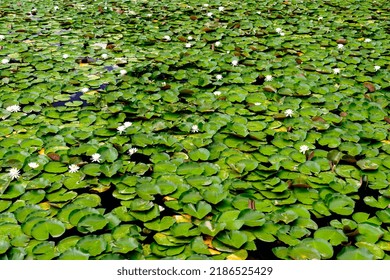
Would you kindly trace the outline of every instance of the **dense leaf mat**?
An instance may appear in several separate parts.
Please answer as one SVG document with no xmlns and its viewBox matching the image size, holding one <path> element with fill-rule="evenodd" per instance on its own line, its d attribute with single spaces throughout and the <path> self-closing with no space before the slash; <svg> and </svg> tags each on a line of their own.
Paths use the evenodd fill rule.
<svg viewBox="0 0 390 280">
<path fill-rule="evenodd" d="M 338 0 L 316 1 L 183 1 L 171 0 L 25 1 L 1 0 L 0 8 L 0 259 L 390 259 L 390 145 L 389 4 L 387 0 L 367 1 Z"/>
</svg>

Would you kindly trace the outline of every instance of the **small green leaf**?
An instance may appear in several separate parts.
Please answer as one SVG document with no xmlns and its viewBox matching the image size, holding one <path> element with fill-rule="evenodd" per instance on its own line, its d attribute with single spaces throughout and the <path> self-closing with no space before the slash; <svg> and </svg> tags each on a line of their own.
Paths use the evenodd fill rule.
<svg viewBox="0 0 390 280">
<path fill-rule="evenodd" d="M 199 201 L 196 205 L 192 204 L 187 204 L 183 206 L 183 211 L 188 214 L 197 218 L 197 219 L 201 219 L 205 217 L 206 215 L 210 213 L 212 209 L 211 205 L 204 201 Z"/>
<path fill-rule="evenodd" d="M 330 226 L 325 226 L 327 227 L 322 227 L 315 231 L 314 234 L 314 238 L 319 239 L 323 239 L 329 241 L 331 245 L 336 246 L 348 241 L 348 238 L 343 231 Z"/>
<path fill-rule="evenodd" d="M 240 231 L 236 230 L 232 230 L 234 231 L 225 231 L 219 234 L 218 234 L 216 238 L 221 242 L 227 245 L 237 249 L 242 247 L 248 240 L 248 236 L 244 233 Z"/>
</svg>

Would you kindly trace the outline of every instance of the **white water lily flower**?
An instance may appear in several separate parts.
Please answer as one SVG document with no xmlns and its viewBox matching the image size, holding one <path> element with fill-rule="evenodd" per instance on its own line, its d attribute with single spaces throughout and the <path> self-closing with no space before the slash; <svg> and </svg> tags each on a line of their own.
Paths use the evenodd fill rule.
<svg viewBox="0 0 390 280">
<path fill-rule="evenodd" d="M 273 79 L 272 75 L 266 75 L 265 77 L 265 81 L 272 81 Z"/>
<path fill-rule="evenodd" d="M 221 74 L 217 74 L 219 75 L 216 75 L 216 79 L 219 80 L 223 79 L 223 76 Z"/>
<path fill-rule="evenodd" d="M 363 41 L 366 43 L 368 43 L 372 41 L 370 38 L 367 38 Z"/>
<path fill-rule="evenodd" d="M 125 69 L 121 69 L 120 71 L 120 75 L 122 75 L 122 76 L 127 74 L 127 71 Z"/>
<path fill-rule="evenodd" d="M 8 59 L 4 59 L 0 62 L 2 62 L 2 64 L 7 64 L 11 61 Z"/>
<path fill-rule="evenodd" d="M 54 6 L 53 8 L 56 12 L 59 8 L 58 6 Z"/>
<path fill-rule="evenodd" d="M 222 12 L 222 10 L 223 12 L 225 8 L 222 6 L 221 6 L 217 9 Z"/>
<path fill-rule="evenodd" d="M 192 47 L 192 44 L 191 43 L 187 43 L 186 42 L 185 47 L 190 48 Z"/>
<path fill-rule="evenodd" d="M 221 95 L 221 91 L 216 91 L 213 93 L 216 97 L 217 96 Z"/>
<path fill-rule="evenodd" d="M 324 20 L 323 19 L 323 17 L 321 15 L 319 18 L 318 16 L 318 21 Z"/>
<path fill-rule="evenodd" d="M 301 145 L 299 151 L 304 154 L 309 150 L 309 147 L 306 145 Z"/>
<path fill-rule="evenodd" d="M 262 104 L 259 102 L 255 102 L 254 105 L 256 106 L 260 106 Z"/>
<path fill-rule="evenodd" d="M 191 128 L 191 132 L 194 133 L 200 132 L 199 131 L 198 125 L 193 125 Z"/>
<path fill-rule="evenodd" d="M 282 29 L 281 28 L 277 28 L 274 30 L 278 33 L 281 33 L 282 31 Z"/>
<path fill-rule="evenodd" d="M 334 68 L 333 71 L 334 74 L 339 74 L 341 70 L 338 68 Z"/>
<path fill-rule="evenodd" d="M 78 171 L 80 168 L 78 165 L 74 164 L 70 165 L 69 166 L 69 171 L 70 173 L 74 173 L 78 172 Z"/>
<path fill-rule="evenodd" d="M 13 112 L 19 112 L 21 109 L 22 108 L 18 105 L 13 105 L 9 106 L 5 109 L 8 111 L 12 113 Z"/>
<path fill-rule="evenodd" d="M 237 66 L 238 64 L 238 60 L 234 60 L 231 62 L 233 66 Z"/>
<path fill-rule="evenodd" d="M 131 126 L 132 126 L 132 122 L 126 122 L 122 125 L 127 128 Z"/>
<path fill-rule="evenodd" d="M 89 88 L 83 88 L 82 87 L 81 92 L 85 93 L 89 91 Z"/>
<path fill-rule="evenodd" d="M 135 154 L 138 150 L 137 148 L 130 148 L 128 151 L 129 155 L 131 155 Z"/>
<path fill-rule="evenodd" d="M 123 125 L 122 125 L 117 128 L 117 129 L 120 135 L 121 134 L 126 130 L 126 127 Z"/>
<path fill-rule="evenodd" d="M 286 117 L 292 117 L 293 115 L 293 110 L 291 109 L 287 109 L 286 111 L 285 109 L 284 115 L 285 113 Z"/>
<path fill-rule="evenodd" d="M 108 44 L 106 43 L 96 43 L 91 46 L 99 47 L 103 49 L 106 49 Z"/>
<path fill-rule="evenodd" d="M 107 59 L 108 58 L 108 54 L 104 54 L 106 53 L 102 54 L 101 56 L 103 59 Z"/>
<path fill-rule="evenodd" d="M 192 36 L 188 36 L 187 39 L 189 40 L 193 40 L 193 37 Z"/>
<path fill-rule="evenodd" d="M 62 57 L 65 59 L 69 57 L 69 55 L 68 54 L 64 54 Z"/>
<path fill-rule="evenodd" d="M 4 35 L 0 35 L 0 40 L 4 40 L 5 38 L 5 36 Z"/>
<path fill-rule="evenodd" d="M 280 36 L 284 36 L 286 34 L 284 32 L 280 32 L 279 34 Z"/>
<path fill-rule="evenodd" d="M 212 14 L 214 13 L 211 12 L 207 13 L 208 18 L 209 17 L 212 17 L 214 15 Z"/>
<path fill-rule="evenodd" d="M 343 49 L 344 47 L 344 45 L 342 44 L 338 44 L 337 47 L 339 49 Z"/>
<path fill-rule="evenodd" d="M 16 179 L 20 177 L 20 171 L 16 168 L 11 168 L 8 175 L 12 178 L 10 179 L 12 180 Z"/>
<path fill-rule="evenodd" d="M 203 4 L 204 7 L 208 7 L 210 5 L 208 4 Z"/>
<path fill-rule="evenodd" d="M 169 41 L 171 40 L 171 37 L 167 35 L 163 37 L 164 40 Z"/>
<path fill-rule="evenodd" d="M 101 155 L 97 153 L 93 153 L 95 154 L 92 154 L 91 159 L 92 162 L 96 162 L 100 163 Z"/>
<path fill-rule="evenodd" d="M 39 167 L 39 164 L 35 162 L 31 162 L 27 165 L 31 168 L 34 169 Z"/>
<path fill-rule="evenodd" d="M 375 71 L 377 71 L 382 67 L 379 66 L 374 66 Z"/>
<path fill-rule="evenodd" d="M 221 42 L 217 41 L 217 43 L 216 41 L 214 45 L 217 47 L 221 46 L 223 44 Z"/>
<path fill-rule="evenodd" d="M 259 11 L 255 12 L 259 15 L 261 15 L 261 11 Z"/>
<path fill-rule="evenodd" d="M 160 212 L 165 210 L 165 208 L 163 206 L 159 205 L 158 207 L 160 211 Z"/>
</svg>

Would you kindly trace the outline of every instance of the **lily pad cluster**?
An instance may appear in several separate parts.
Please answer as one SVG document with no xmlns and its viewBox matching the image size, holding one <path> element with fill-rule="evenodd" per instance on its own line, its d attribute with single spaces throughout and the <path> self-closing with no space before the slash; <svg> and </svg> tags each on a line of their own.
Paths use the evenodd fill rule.
<svg viewBox="0 0 390 280">
<path fill-rule="evenodd" d="M 385 1 L 325 1 L 318 3 L 307 1 L 177 1 L 53 1 L 17 2 L 6 0 L 0 4 L 0 226 L 0 259 L 368 259 L 389 259 L 390 243 L 390 94 L 388 12 Z"/>
</svg>

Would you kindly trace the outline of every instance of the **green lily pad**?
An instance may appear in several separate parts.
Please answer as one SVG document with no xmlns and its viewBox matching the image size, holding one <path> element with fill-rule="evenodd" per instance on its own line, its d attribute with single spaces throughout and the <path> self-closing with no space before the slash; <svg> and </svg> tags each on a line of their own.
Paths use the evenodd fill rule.
<svg viewBox="0 0 390 280">
<path fill-rule="evenodd" d="M 57 220 L 53 219 L 46 219 L 48 220 L 41 221 L 35 224 L 31 229 L 31 235 L 37 240 L 47 240 L 49 237 L 49 235 L 55 238 L 60 236 L 64 233 L 66 229 L 63 223 Z"/>
<path fill-rule="evenodd" d="M 327 199 L 327 205 L 330 211 L 342 215 L 350 215 L 354 212 L 355 203 L 350 197 L 340 194 L 336 193 L 331 195 Z"/>
<path fill-rule="evenodd" d="M 103 216 L 99 214 L 89 214 L 82 217 L 77 224 L 77 227 L 78 231 L 83 232 L 81 233 L 94 232 L 103 229 L 107 224 L 108 223 L 107 219 Z"/>
<path fill-rule="evenodd" d="M 86 253 L 82 252 L 82 251 L 75 248 L 71 248 L 61 254 L 58 258 L 58 260 L 87 260 L 89 259 L 89 255 Z"/>
<path fill-rule="evenodd" d="M 341 252 L 337 255 L 337 259 L 340 260 L 374 260 L 375 258 L 375 256 L 366 248 L 358 248 L 351 246 L 347 247 L 344 247 Z"/>
<path fill-rule="evenodd" d="M 175 219 L 173 217 L 167 216 L 165 216 L 160 219 L 156 219 L 145 223 L 144 225 L 149 229 L 160 232 L 168 229 L 175 223 Z"/>
<path fill-rule="evenodd" d="M 240 248 L 248 241 L 248 237 L 245 233 L 235 230 L 231 231 L 225 231 L 217 235 L 217 240 L 218 240 L 224 244 L 225 244 L 234 248 Z"/>
<path fill-rule="evenodd" d="M 127 237 L 125 238 L 121 238 L 115 241 L 113 245 L 112 250 L 114 252 L 122 253 L 124 254 L 132 251 L 140 247 L 140 245 L 136 239 L 132 237 Z"/>
<path fill-rule="evenodd" d="M 336 246 L 348 241 L 348 238 L 342 230 L 334 228 L 335 227 L 325 226 L 327 227 L 322 227 L 315 231 L 314 234 L 314 238 L 323 239 L 329 241 L 330 245 Z"/>
<path fill-rule="evenodd" d="M 88 235 L 84 237 L 83 237 L 75 244 L 77 248 L 91 256 L 95 256 L 99 255 L 106 250 L 107 246 L 107 242 L 100 236 L 92 235 Z"/>
<path fill-rule="evenodd" d="M 49 162 L 44 166 L 44 170 L 47 172 L 52 173 L 63 173 L 67 171 L 68 171 L 68 166 L 66 164 L 59 162 Z"/>
<path fill-rule="evenodd" d="M 212 209 L 211 205 L 206 202 L 202 201 L 199 201 L 196 205 L 192 204 L 187 204 L 183 206 L 183 211 L 188 214 L 197 218 L 197 219 L 201 219 L 205 217 L 206 215 L 210 213 Z"/>
</svg>

